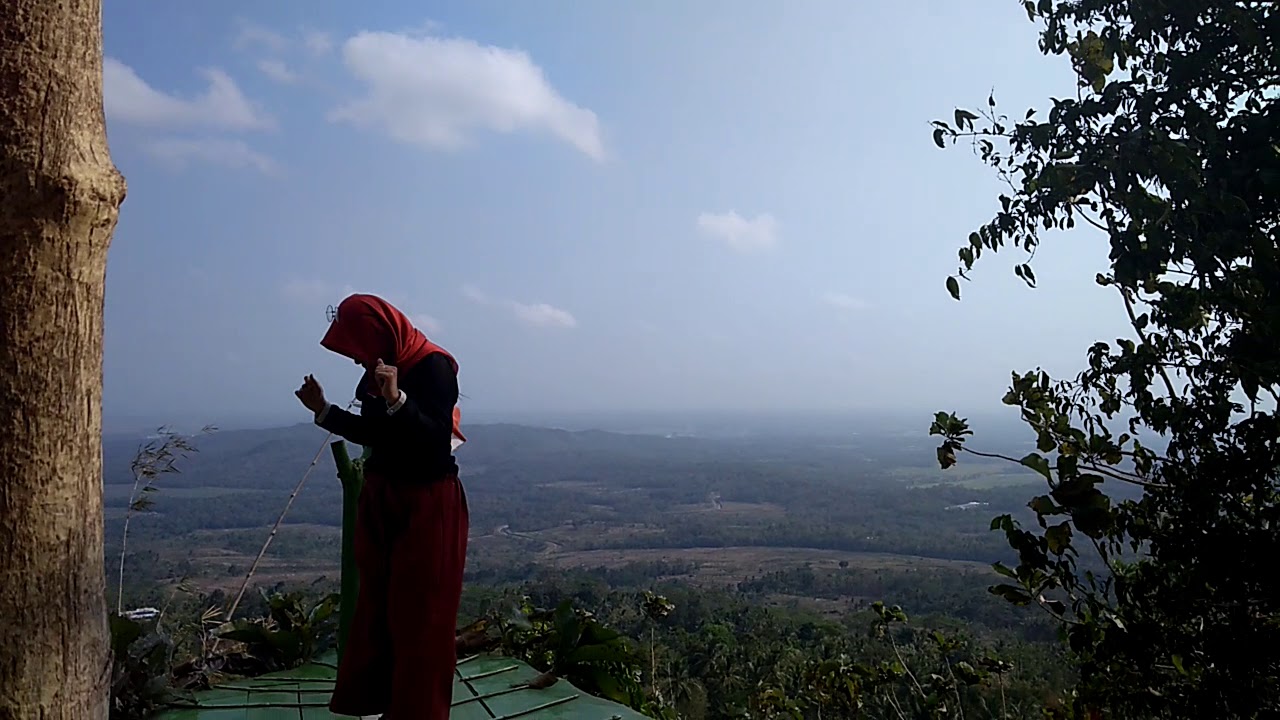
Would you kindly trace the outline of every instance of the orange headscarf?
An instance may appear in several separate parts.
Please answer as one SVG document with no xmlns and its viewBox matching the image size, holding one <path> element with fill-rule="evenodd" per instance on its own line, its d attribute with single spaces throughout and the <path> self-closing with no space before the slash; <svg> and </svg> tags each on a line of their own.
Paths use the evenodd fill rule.
<svg viewBox="0 0 1280 720">
<path fill-rule="evenodd" d="M 367 294 L 354 294 L 343 300 L 338 307 L 337 314 L 321 342 L 322 347 L 369 367 L 373 366 L 378 359 L 404 373 L 432 354 L 439 353 L 447 356 L 456 374 L 459 363 L 447 351 L 432 342 L 401 312 L 382 298 Z M 366 372 L 357 389 L 358 396 L 362 389 L 374 395 L 372 372 Z M 455 405 L 453 412 L 453 434 L 457 439 L 466 442 L 460 430 L 460 409 Z"/>
</svg>

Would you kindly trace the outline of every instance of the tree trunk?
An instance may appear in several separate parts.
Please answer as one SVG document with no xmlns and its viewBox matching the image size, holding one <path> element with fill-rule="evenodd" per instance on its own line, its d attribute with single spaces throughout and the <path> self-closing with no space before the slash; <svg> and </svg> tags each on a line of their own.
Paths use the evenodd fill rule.
<svg viewBox="0 0 1280 720">
<path fill-rule="evenodd" d="M 19 718 L 98 720 L 108 716 L 110 657 L 105 608 L 101 457 L 101 414 L 104 282 L 107 250 L 126 188 L 108 153 L 103 112 L 101 0 L 0 0 L 0 720 Z"/>
</svg>

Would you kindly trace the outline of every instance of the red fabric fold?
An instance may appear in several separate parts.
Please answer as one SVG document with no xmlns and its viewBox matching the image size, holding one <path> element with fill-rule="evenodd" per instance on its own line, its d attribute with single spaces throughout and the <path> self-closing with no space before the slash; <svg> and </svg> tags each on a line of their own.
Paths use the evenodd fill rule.
<svg viewBox="0 0 1280 720">
<path fill-rule="evenodd" d="M 463 580 L 470 515 L 462 484 L 455 475 L 442 481 L 420 484 L 392 483 L 375 474 L 367 476 L 360 499 L 354 538 L 360 585 L 354 615 L 329 708 L 335 714 L 357 716 L 385 714 L 391 719 L 448 720 L 456 665 L 455 631 Z"/>
</svg>

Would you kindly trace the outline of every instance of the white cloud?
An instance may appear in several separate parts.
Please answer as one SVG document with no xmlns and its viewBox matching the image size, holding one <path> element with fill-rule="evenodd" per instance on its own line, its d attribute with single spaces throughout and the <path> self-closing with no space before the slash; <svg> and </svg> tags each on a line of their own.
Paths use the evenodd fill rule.
<svg viewBox="0 0 1280 720">
<path fill-rule="evenodd" d="M 275 175 L 279 169 L 270 158 L 252 149 L 244 141 L 212 138 L 194 139 L 168 138 L 148 142 L 143 149 L 154 158 L 174 169 L 182 169 L 193 163 L 211 164 L 232 169 L 253 169 L 267 175 Z"/>
<path fill-rule="evenodd" d="M 239 20 L 240 28 L 233 44 L 236 49 L 264 48 L 277 53 L 284 51 L 291 43 L 285 36 L 256 24 L 243 20 Z"/>
<path fill-rule="evenodd" d="M 284 84 L 294 84 L 298 79 L 298 75 L 293 71 L 282 61 L 275 59 L 263 59 L 258 61 L 257 65 L 260 71 L 269 78 L 277 82 Z"/>
<path fill-rule="evenodd" d="M 473 285 L 463 285 L 462 294 L 468 299 L 477 304 L 491 306 L 499 306 L 510 310 L 517 319 L 532 327 L 548 327 L 573 328 L 577 326 L 576 318 L 568 311 L 546 303 L 523 303 L 512 300 L 496 299 Z"/>
<path fill-rule="evenodd" d="M 241 18 L 239 22 L 240 28 L 233 42 L 234 49 L 252 53 L 263 52 L 270 55 L 278 56 L 292 54 L 302 48 L 315 57 L 326 55 L 333 50 L 334 44 L 331 34 L 317 29 L 304 27 L 290 33 L 281 33 Z"/>
<path fill-rule="evenodd" d="M 104 63 L 104 107 L 108 118 L 135 125 L 155 127 L 203 127 L 230 130 L 250 130 L 270 128 L 274 125 L 273 120 L 250 103 L 232 79 L 223 70 L 209 69 L 201 71 L 210 85 L 203 93 L 193 98 L 185 99 L 156 90 L 139 77 L 132 68 L 113 58 L 105 58 Z"/>
<path fill-rule="evenodd" d="M 511 301 L 510 305 L 519 319 L 532 326 L 571 328 L 576 327 L 577 322 L 573 315 L 564 310 L 545 303 L 525 304 Z"/>
<path fill-rule="evenodd" d="M 827 304 L 839 309 L 853 311 L 866 309 L 871 306 L 865 300 L 842 293 L 835 292 L 831 292 L 824 295 L 823 299 Z"/>
<path fill-rule="evenodd" d="M 528 130 L 547 132 L 599 161 L 605 154 L 596 113 L 567 101 L 551 86 L 540 67 L 523 51 L 484 45 L 462 38 L 421 37 L 385 32 L 363 32 L 345 41 L 342 53 L 346 67 L 364 86 L 364 96 L 333 109 L 329 119 L 384 131 L 396 140 L 431 150 L 450 150 L 465 147 L 477 131 L 505 133 Z"/>
<path fill-rule="evenodd" d="M 697 226 L 704 234 L 722 241 L 732 249 L 742 252 L 758 251 L 774 247 L 777 243 L 777 232 L 778 224 L 773 216 L 766 213 L 757 215 L 754 219 L 748 220 L 733 210 L 726 213 L 701 213 L 697 219 Z"/>
<path fill-rule="evenodd" d="M 310 52 L 315 55 L 326 55 L 333 49 L 333 42 L 331 37 L 328 33 L 317 31 L 309 31 L 304 34 L 303 43 Z"/>
<path fill-rule="evenodd" d="M 318 279 L 293 278 L 285 282 L 281 289 L 282 296 L 289 301 L 302 305 L 316 306 L 321 304 L 336 306 L 345 296 L 338 287 L 328 282 Z"/>
<path fill-rule="evenodd" d="M 410 321 L 419 329 L 428 334 L 436 333 L 440 331 L 441 325 L 439 321 L 433 316 L 421 313 L 417 313 L 409 316 Z"/>
<path fill-rule="evenodd" d="M 462 289 L 463 296 L 468 299 L 479 304 L 488 304 L 490 301 L 486 293 L 485 293 L 478 288 L 472 285 L 464 285 Z"/>
</svg>

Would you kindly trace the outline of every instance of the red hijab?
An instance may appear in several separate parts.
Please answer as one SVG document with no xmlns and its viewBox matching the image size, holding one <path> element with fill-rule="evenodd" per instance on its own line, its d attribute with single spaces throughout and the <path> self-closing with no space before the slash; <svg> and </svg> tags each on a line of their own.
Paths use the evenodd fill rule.
<svg viewBox="0 0 1280 720">
<path fill-rule="evenodd" d="M 447 356 L 456 374 L 459 364 L 447 351 L 432 342 L 401 312 L 382 298 L 367 294 L 354 294 L 343 300 L 338 307 L 336 316 L 320 343 L 326 349 L 349 358 L 367 367 L 372 367 L 380 359 L 386 364 L 395 366 L 401 375 L 432 354 L 439 353 Z M 372 373 L 367 370 L 357 389 L 357 397 L 363 391 L 375 395 Z M 466 441 L 460 430 L 460 410 L 456 405 L 453 411 L 453 434 L 458 440 Z"/>
</svg>

